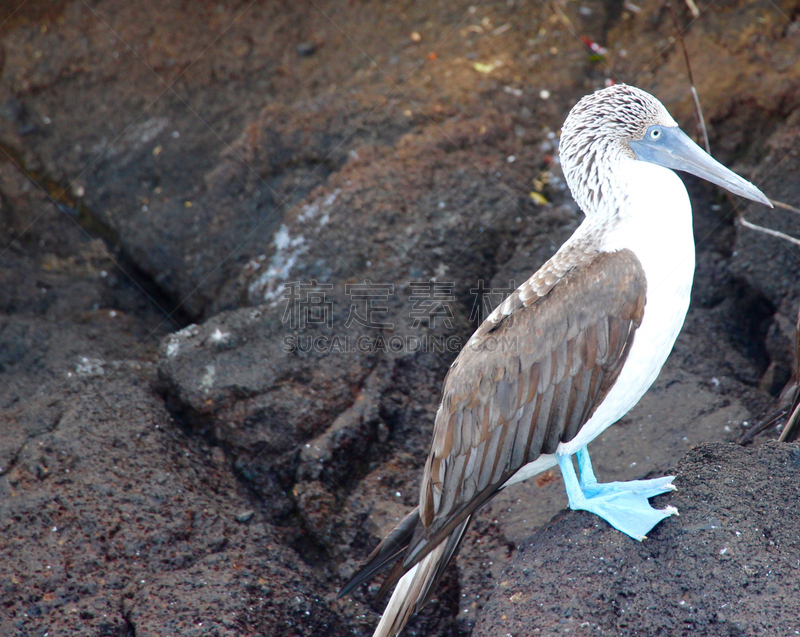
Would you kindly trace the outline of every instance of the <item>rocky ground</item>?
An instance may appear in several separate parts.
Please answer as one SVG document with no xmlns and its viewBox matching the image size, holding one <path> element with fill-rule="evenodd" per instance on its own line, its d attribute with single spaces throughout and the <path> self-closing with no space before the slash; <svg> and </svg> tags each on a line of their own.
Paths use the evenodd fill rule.
<svg viewBox="0 0 800 637">
<path fill-rule="evenodd" d="M 538 267 L 577 226 L 581 215 L 566 191 L 556 157 L 558 127 L 575 100 L 612 80 L 633 83 L 658 95 L 688 132 L 695 133 L 694 107 L 671 13 L 660 1 L 490 2 L 470 3 L 220 2 L 26 1 L 0 7 L 0 371 L 0 635 L 368 635 L 380 612 L 373 585 L 337 602 L 337 587 L 414 502 L 442 378 L 485 308 Z M 591 628 L 591 634 L 673 635 L 697 626 L 711 634 L 790 635 L 797 612 L 796 519 L 797 449 L 762 443 L 778 433 L 769 428 L 750 451 L 733 445 L 789 381 L 800 287 L 800 251 L 795 245 L 736 225 L 737 216 L 800 238 L 800 216 L 728 199 L 706 184 L 686 178 L 694 204 L 698 267 L 690 315 L 669 362 L 651 391 L 631 413 L 592 445 L 600 479 L 636 478 L 678 467 L 682 518 L 661 525 L 648 544 L 633 545 L 582 513 L 559 514 L 566 501 L 556 472 L 507 490 L 481 511 L 437 597 L 408 627 L 408 635 L 469 635 L 536 634 Z M 776 199 L 800 207 L 798 136 L 800 112 L 800 3 L 734 1 L 703 6 L 695 19 L 686 3 L 673 3 L 703 107 L 713 153 Z M 434 319 L 419 310 L 434 291 L 445 296 L 447 311 Z M 615 578 L 596 578 L 593 561 L 601 548 Z M 529 563 L 550 573 L 532 580 Z M 711 510 L 722 530 L 705 528 Z"/>
<path fill-rule="evenodd" d="M 800 445 L 769 443 L 754 450 L 717 443 L 705 443 L 692 450 L 677 466 L 677 493 L 653 502 L 678 506 L 681 516 L 654 529 L 643 543 L 632 542 L 588 514 L 561 513 L 520 547 L 517 557 L 505 571 L 472 634 L 477 637 L 504 635 L 692 635 L 717 636 L 792 635 L 800 633 L 800 566 L 798 558 L 800 511 L 797 507 L 797 479 L 800 468 Z"/>
</svg>

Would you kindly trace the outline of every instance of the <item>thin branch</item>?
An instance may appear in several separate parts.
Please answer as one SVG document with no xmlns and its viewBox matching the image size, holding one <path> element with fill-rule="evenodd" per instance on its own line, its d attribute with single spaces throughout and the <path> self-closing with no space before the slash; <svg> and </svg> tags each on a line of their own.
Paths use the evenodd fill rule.
<svg viewBox="0 0 800 637">
<path fill-rule="evenodd" d="M 785 203 L 770 199 L 771 203 L 776 207 L 784 209 L 789 210 L 795 213 L 800 214 L 800 209 Z"/>
<path fill-rule="evenodd" d="M 790 417 L 787 421 L 778 440 L 780 442 L 787 441 L 797 421 L 800 416 L 800 402 L 798 402 L 793 411 Z"/>
<path fill-rule="evenodd" d="M 554 0 L 550 3 L 555 13 L 562 22 L 565 27 L 574 31 L 573 25 L 561 6 L 559 0 Z"/>
<path fill-rule="evenodd" d="M 673 20 L 676 32 L 676 36 L 683 53 L 688 73 L 692 95 L 695 107 L 699 127 L 702 134 L 704 144 L 706 151 L 710 154 L 710 148 L 708 136 L 700 103 L 698 95 L 695 86 L 690 61 L 683 36 L 675 13 L 671 3 L 667 3 L 667 7 Z M 693 2 L 690 5 L 691 0 L 687 0 L 687 4 L 692 13 L 696 18 L 698 14 L 696 5 L 692 10 Z"/>
<path fill-rule="evenodd" d="M 795 328 L 795 349 L 794 353 L 795 357 L 795 365 L 794 372 L 796 376 L 800 379 L 800 311 L 798 311 L 798 316 Z"/>
<path fill-rule="evenodd" d="M 699 121 L 700 129 L 702 133 L 705 148 L 707 153 L 711 154 L 708 135 L 699 99 L 695 86 L 692 81 L 691 91 L 695 105 L 697 117 Z M 688 67 L 689 62 L 687 55 L 686 59 Z M 684 46 L 684 54 L 686 54 L 686 50 Z M 691 70 L 688 71 L 691 77 Z"/>
<path fill-rule="evenodd" d="M 763 227 L 746 221 L 742 216 L 736 221 L 744 227 L 757 231 L 785 240 L 794 244 L 800 246 L 800 240 L 778 231 Z"/>
<path fill-rule="evenodd" d="M 795 440 L 800 438 L 800 400 L 800 388 L 795 384 L 794 395 L 792 405 L 793 410 L 783 429 L 779 438 L 779 442 Z M 800 377 L 800 312 L 798 312 L 798 318 L 795 330 L 795 358 L 794 377 L 796 382 Z"/>
</svg>

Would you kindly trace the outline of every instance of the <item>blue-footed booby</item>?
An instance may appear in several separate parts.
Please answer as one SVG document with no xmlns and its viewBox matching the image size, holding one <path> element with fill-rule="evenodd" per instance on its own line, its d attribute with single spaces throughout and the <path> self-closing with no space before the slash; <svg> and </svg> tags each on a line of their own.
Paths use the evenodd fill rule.
<svg viewBox="0 0 800 637">
<path fill-rule="evenodd" d="M 381 590 L 397 585 L 375 632 L 375 637 L 394 637 L 430 599 L 477 509 L 503 488 L 559 465 L 571 508 L 593 512 L 624 533 L 639 541 L 660 521 L 678 512 L 676 508 L 653 509 L 647 498 L 673 490 L 673 476 L 626 482 L 598 483 L 586 446 L 637 403 L 661 371 L 682 326 L 688 309 L 695 264 L 691 204 L 685 187 L 673 170 L 687 171 L 741 196 L 771 206 L 770 201 L 756 187 L 711 158 L 682 131 L 659 100 L 642 90 L 620 83 L 582 98 L 570 112 L 561 131 L 560 156 L 565 179 L 585 218 L 567 242 L 484 321 L 452 365 L 444 381 L 441 403 L 436 415 L 432 444 L 422 478 L 419 503 L 375 550 L 339 592 L 342 597 L 386 567 L 394 565 Z M 517 348 L 496 347 L 504 338 Z"/>
</svg>

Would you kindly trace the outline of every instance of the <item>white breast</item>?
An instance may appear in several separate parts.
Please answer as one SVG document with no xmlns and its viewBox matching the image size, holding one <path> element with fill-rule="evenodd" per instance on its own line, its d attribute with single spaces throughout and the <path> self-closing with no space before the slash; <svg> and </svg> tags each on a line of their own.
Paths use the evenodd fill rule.
<svg viewBox="0 0 800 637">
<path fill-rule="evenodd" d="M 592 417 L 573 440 L 559 445 L 559 453 L 574 453 L 627 413 L 638 401 L 656 379 L 671 350 L 684 322 L 689 303 L 695 264 L 695 253 L 692 228 L 691 205 L 684 185 L 673 171 L 649 163 L 634 161 L 629 164 L 631 190 L 629 195 L 630 215 L 615 231 L 607 236 L 603 249 L 607 251 L 631 249 L 641 262 L 647 278 L 647 292 L 643 320 L 635 335 L 628 357 L 614 386 Z"/>
<path fill-rule="evenodd" d="M 657 377 L 671 350 L 684 322 L 689 303 L 695 264 L 695 252 L 692 228 L 691 205 L 684 185 L 673 171 L 655 165 L 638 161 L 625 162 L 624 171 L 628 186 L 627 209 L 623 219 L 613 231 L 604 235 L 603 251 L 632 250 L 641 263 L 647 278 L 647 293 L 642 323 L 636 332 L 631 350 L 614 386 L 592 416 L 572 441 L 559 444 L 557 454 L 571 454 L 583 447 L 627 413 L 640 399 Z M 544 455 L 517 472 L 507 484 L 523 480 L 556 464 L 555 455 Z"/>
</svg>

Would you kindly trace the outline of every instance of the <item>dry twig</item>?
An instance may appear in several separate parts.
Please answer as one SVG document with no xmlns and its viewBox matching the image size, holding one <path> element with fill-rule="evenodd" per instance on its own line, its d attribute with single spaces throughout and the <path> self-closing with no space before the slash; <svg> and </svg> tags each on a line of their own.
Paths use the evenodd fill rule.
<svg viewBox="0 0 800 637">
<path fill-rule="evenodd" d="M 674 24 L 676 32 L 676 37 L 682 49 L 689 77 L 691 92 L 695 106 L 698 123 L 699 128 L 702 134 L 704 144 L 706 151 L 710 154 L 710 148 L 708 136 L 698 95 L 696 90 L 689 58 L 688 54 L 679 24 L 671 3 L 666 3 Z M 699 15 L 696 5 L 692 11 L 693 4 L 692 0 L 687 0 L 687 5 L 690 1 L 689 7 L 695 18 Z"/>
<path fill-rule="evenodd" d="M 773 199 L 770 199 L 771 203 L 776 207 L 784 209 L 789 210 L 795 213 L 800 214 L 800 209 L 785 203 L 777 201 Z"/>
<path fill-rule="evenodd" d="M 687 6 L 690 12 L 695 19 L 700 16 L 700 12 L 694 0 L 685 0 Z"/>
<path fill-rule="evenodd" d="M 794 393 L 791 410 L 791 414 L 786 423 L 779 438 L 781 442 L 786 441 L 788 442 L 800 439 L 800 313 L 799 311 L 795 334 L 795 366 L 793 379 L 794 381 Z"/>
<path fill-rule="evenodd" d="M 800 240 L 799 240 L 784 233 L 751 223 L 740 216 L 737 220 L 738 223 L 744 227 L 776 237 L 785 240 L 794 244 L 800 246 Z"/>
</svg>

